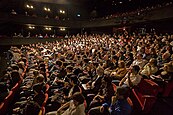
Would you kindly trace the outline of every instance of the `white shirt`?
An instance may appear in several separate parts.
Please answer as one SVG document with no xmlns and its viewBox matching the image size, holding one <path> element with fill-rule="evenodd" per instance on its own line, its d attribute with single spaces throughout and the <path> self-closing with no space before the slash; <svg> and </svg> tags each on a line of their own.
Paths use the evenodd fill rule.
<svg viewBox="0 0 173 115">
<path fill-rule="evenodd" d="M 142 76 L 138 74 L 136 75 L 130 74 L 130 79 L 133 85 L 138 85 L 140 83 Z M 130 87 L 127 76 L 124 76 L 127 78 L 125 82 L 123 83 L 129 86 Z"/>
<path fill-rule="evenodd" d="M 81 104 L 76 107 L 74 106 L 73 101 L 72 99 L 70 102 L 70 107 L 61 115 L 85 115 L 85 108 L 84 104 Z"/>
</svg>

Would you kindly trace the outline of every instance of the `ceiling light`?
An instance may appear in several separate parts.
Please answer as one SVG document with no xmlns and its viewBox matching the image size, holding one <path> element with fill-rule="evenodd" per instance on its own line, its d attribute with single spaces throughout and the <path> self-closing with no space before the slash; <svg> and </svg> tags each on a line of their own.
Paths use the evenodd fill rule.
<svg viewBox="0 0 173 115">
<path fill-rule="evenodd" d="M 60 31 L 65 31 L 65 28 L 60 28 Z"/>
<path fill-rule="evenodd" d="M 25 6 L 28 8 L 31 6 L 27 5 Z"/>
<path fill-rule="evenodd" d="M 49 31 L 53 29 L 50 27 L 45 27 L 45 30 L 49 30 Z"/>
<path fill-rule="evenodd" d="M 65 14 L 65 11 L 63 10 L 58 11 L 62 14 Z"/>
<path fill-rule="evenodd" d="M 29 26 L 29 29 L 35 29 L 35 27 L 33 26 Z"/>
<path fill-rule="evenodd" d="M 77 17 L 80 17 L 82 15 L 78 14 L 77 13 Z"/>
<path fill-rule="evenodd" d="M 121 1 L 118 3 L 122 4 L 124 2 Z"/>
</svg>

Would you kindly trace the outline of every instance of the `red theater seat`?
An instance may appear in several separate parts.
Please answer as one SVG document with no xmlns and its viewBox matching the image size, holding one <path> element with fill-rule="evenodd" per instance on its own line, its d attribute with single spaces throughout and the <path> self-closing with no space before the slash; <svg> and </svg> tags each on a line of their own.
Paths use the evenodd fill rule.
<svg viewBox="0 0 173 115">
<path fill-rule="evenodd" d="M 163 92 L 163 96 L 166 97 L 168 97 L 171 93 L 173 90 L 173 81 L 172 81 L 168 83 L 165 88 Z"/>
<path fill-rule="evenodd" d="M 132 100 L 134 104 L 135 108 L 146 113 L 147 113 L 152 109 L 154 102 L 155 104 L 157 93 L 158 95 L 159 90 L 159 86 L 154 82 L 148 79 L 142 79 L 138 86 L 134 87 L 132 90 Z"/>
<path fill-rule="evenodd" d="M 15 92 L 19 89 L 19 83 L 15 83 L 17 84 L 11 89 L 14 93 Z"/>
<path fill-rule="evenodd" d="M 43 108 L 46 104 L 48 99 L 49 98 L 47 92 L 45 95 L 45 99 L 42 105 Z"/>
<path fill-rule="evenodd" d="M 9 105 L 11 102 L 13 98 L 13 91 L 10 91 L 8 95 L 1 104 L 0 107 L 0 115 L 5 115 L 9 106 Z"/>
<path fill-rule="evenodd" d="M 45 93 L 48 93 L 49 88 L 50 88 L 49 84 L 46 84 L 46 89 Z"/>
<path fill-rule="evenodd" d="M 5 113 L 5 108 L 4 103 L 3 101 L 0 105 L 0 115 L 4 115 Z"/>
<path fill-rule="evenodd" d="M 39 114 L 37 115 L 45 115 L 45 107 L 42 107 L 40 110 Z"/>
</svg>

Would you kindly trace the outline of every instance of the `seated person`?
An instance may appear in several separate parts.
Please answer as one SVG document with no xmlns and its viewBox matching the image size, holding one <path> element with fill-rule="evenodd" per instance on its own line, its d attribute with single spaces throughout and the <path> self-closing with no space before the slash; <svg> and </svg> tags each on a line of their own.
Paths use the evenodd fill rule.
<svg viewBox="0 0 173 115">
<path fill-rule="evenodd" d="M 39 115 L 40 110 L 41 108 L 38 104 L 33 101 L 31 101 L 27 103 L 25 107 L 23 113 L 22 111 L 23 115 Z"/>
<path fill-rule="evenodd" d="M 101 83 L 104 73 L 104 69 L 103 68 L 99 66 L 96 70 L 96 76 L 93 77 L 86 85 L 86 87 L 89 89 L 85 92 L 88 93 L 93 93 L 97 94 L 99 89 L 101 85 Z"/>
<path fill-rule="evenodd" d="M 161 73 L 161 78 L 162 78 L 167 81 L 172 81 L 173 79 L 173 67 L 172 63 L 166 63 L 165 65 L 164 63 L 163 71 Z"/>
<path fill-rule="evenodd" d="M 130 114 L 132 110 L 131 106 L 130 105 L 127 100 L 128 96 L 129 92 L 128 94 L 128 89 L 123 87 L 119 87 L 118 89 L 117 87 L 117 92 L 116 92 L 115 96 L 112 97 L 112 102 L 110 108 L 110 114 L 113 115 L 130 115 Z"/>
<path fill-rule="evenodd" d="M 100 105 L 104 103 L 106 103 L 110 104 L 111 103 L 111 99 L 114 94 L 114 89 L 112 84 L 112 80 L 110 76 L 104 76 L 104 78 L 102 80 L 102 84 L 99 90 L 99 93 L 94 97 L 89 106 L 89 108 L 92 108 Z"/>
<path fill-rule="evenodd" d="M 10 90 L 12 88 L 11 84 L 12 86 L 12 79 L 10 73 L 6 73 L 1 79 L 0 81 L 6 83 L 6 85 Z"/>
<path fill-rule="evenodd" d="M 100 106 L 92 108 L 89 110 L 88 115 L 130 115 L 130 114 L 132 110 L 131 105 L 128 103 L 127 99 L 129 94 L 128 89 L 123 87 L 119 87 L 118 89 L 117 87 L 117 91 L 114 97 L 113 95 L 112 98 L 111 104 L 109 109 L 109 104 L 105 103 Z"/>
<path fill-rule="evenodd" d="M 125 66 L 125 62 L 123 61 L 119 61 L 118 66 L 118 68 L 117 68 L 111 72 L 111 75 L 113 79 L 120 80 L 124 77 L 127 72 L 127 70 Z"/>
<path fill-rule="evenodd" d="M 73 71 L 73 67 L 69 65 L 66 67 L 66 76 L 64 77 L 64 81 L 67 82 L 68 82 L 68 78 L 69 78 L 73 75 L 74 75 Z"/>
<path fill-rule="evenodd" d="M 0 82 L 0 103 L 4 101 L 4 99 L 8 96 L 9 92 L 7 87 L 5 83 L 4 82 Z"/>
<path fill-rule="evenodd" d="M 165 87 L 168 83 L 172 82 L 173 78 L 173 67 L 172 62 L 168 62 L 170 63 L 166 63 L 165 62 L 164 67 L 160 68 L 159 72 L 160 70 L 160 74 L 159 75 L 155 75 L 151 76 L 152 80 L 154 80 L 154 82 L 156 82 L 160 87 L 165 88 Z"/>
<path fill-rule="evenodd" d="M 106 103 L 105 103 L 100 106 L 92 108 L 89 110 L 88 115 L 110 115 L 109 109 L 109 105 Z"/>
<path fill-rule="evenodd" d="M 46 114 L 48 115 L 85 115 L 85 111 L 84 100 L 85 100 L 83 95 L 79 92 L 77 92 L 72 96 L 71 100 L 63 105 L 56 111 L 50 112 Z M 67 110 L 63 111 L 65 108 L 69 108 Z"/>
<path fill-rule="evenodd" d="M 42 85 L 38 83 L 39 84 L 35 84 L 33 87 L 33 90 L 34 94 L 31 94 L 29 97 L 25 98 L 21 98 L 19 102 L 16 102 L 14 106 L 15 108 L 14 107 L 13 112 L 17 113 L 21 112 L 21 109 L 23 113 L 23 109 L 24 110 L 26 105 L 32 101 L 34 103 L 40 107 L 41 107 L 45 99 L 45 97 L 44 93 L 42 89 Z"/>
<path fill-rule="evenodd" d="M 142 55 L 143 54 L 139 53 L 135 56 L 135 59 L 131 65 L 131 66 L 138 65 L 140 68 L 141 70 L 147 62 L 147 60 L 143 59 Z"/>
<path fill-rule="evenodd" d="M 123 86 L 122 85 L 126 87 L 132 87 L 138 85 L 140 82 L 142 77 L 143 76 L 139 75 L 140 67 L 137 65 L 133 66 L 132 66 L 124 78 L 120 81 L 119 86 Z"/>
<path fill-rule="evenodd" d="M 65 101 L 71 98 L 72 95 L 77 92 L 81 92 L 81 90 L 79 86 L 78 85 L 78 80 L 77 76 L 73 75 L 69 78 L 69 82 L 70 88 L 69 87 L 65 87 L 65 85 L 62 89 L 61 91 L 61 89 L 57 89 L 57 91 L 55 91 L 55 95 L 54 95 L 50 98 L 52 98 L 52 101 L 54 101 L 58 99 L 59 100 L 58 98 L 61 98 L 60 102 L 61 101 Z M 62 98 L 63 95 L 63 100 Z"/>
<path fill-rule="evenodd" d="M 149 75 L 154 75 L 158 70 L 157 64 L 157 60 L 153 58 L 151 58 L 148 63 L 144 66 L 141 72 L 142 75 L 148 78 L 151 76 Z"/>
<path fill-rule="evenodd" d="M 38 83 L 34 85 L 33 88 L 34 93 L 33 100 L 33 101 L 37 102 L 40 106 L 42 106 L 42 102 L 43 104 L 45 98 L 44 91 L 43 84 Z"/>
<path fill-rule="evenodd" d="M 32 91 L 31 91 L 34 85 L 36 84 L 40 84 L 42 87 L 42 91 L 45 92 L 46 90 L 46 85 L 44 81 L 44 76 L 41 74 L 39 74 L 35 79 L 35 83 L 33 79 L 33 82 L 31 79 L 24 81 L 22 88 L 21 86 L 22 91 L 21 95 L 22 94 L 21 96 L 23 97 L 24 96 L 30 95 Z"/>
<path fill-rule="evenodd" d="M 16 83 L 18 83 L 21 79 L 21 77 L 18 71 L 14 70 L 11 72 L 12 83 L 12 87 L 16 85 Z"/>
</svg>

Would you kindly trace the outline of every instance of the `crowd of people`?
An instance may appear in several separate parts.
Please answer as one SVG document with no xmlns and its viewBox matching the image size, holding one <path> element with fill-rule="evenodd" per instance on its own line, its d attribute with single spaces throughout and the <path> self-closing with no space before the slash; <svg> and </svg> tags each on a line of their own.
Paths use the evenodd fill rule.
<svg viewBox="0 0 173 115">
<path fill-rule="evenodd" d="M 132 105 L 128 102 L 130 91 L 133 87 L 138 85 L 143 78 L 147 79 L 151 79 L 164 88 L 166 84 L 172 81 L 173 69 L 173 35 L 165 34 L 166 35 L 148 34 L 143 35 L 137 34 L 130 35 L 127 31 L 122 34 L 112 36 L 103 34 L 104 35 L 80 35 L 72 36 L 65 40 L 52 42 L 32 44 L 24 46 L 22 44 L 21 48 L 13 47 L 10 50 L 12 54 L 11 65 L 7 68 L 6 72 L 1 78 L 0 86 L 7 92 L 9 91 L 3 88 L 6 83 L 9 89 L 19 80 L 19 78 L 23 67 L 28 59 L 28 67 L 22 82 L 21 91 L 19 96 L 20 98 L 15 104 L 13 111 L 21 113 L 18 109 L 24 108 L 22 112 L 28 115 L 26 107 L 28 100 L 27 96 L 31 98 L 32 102 L 37 103 L 38 109 L 42 105 L 45 99 L 45 93 L 48 93 L 49 97 L 45 106 L 47 115 L 55 115 L 59 114 L 66 115 L 83 115 L 86 113 L 89 115 L 97 115 L 95 114 L 104 115 L 129 115 L 132 110 Z M 49 89 L 46 88 L 46 84 L 50 85 Z M 2 100 L 3 101 L 4 97 L 1 92 Z M 39 109 L 34 111 L 38 113 Z"/>
</svg>

